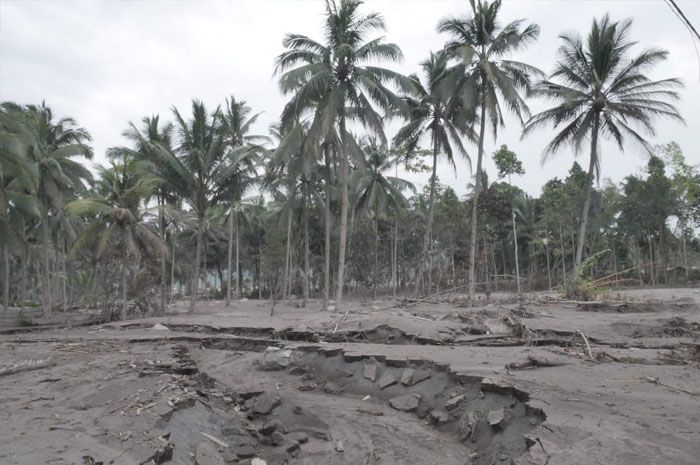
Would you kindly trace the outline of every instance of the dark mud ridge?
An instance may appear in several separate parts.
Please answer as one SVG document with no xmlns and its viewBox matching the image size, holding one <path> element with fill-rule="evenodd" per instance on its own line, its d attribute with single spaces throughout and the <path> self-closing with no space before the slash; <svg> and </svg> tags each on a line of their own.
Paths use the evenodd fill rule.
<svg viewBox="0 0 700 465">
<path fill-rule="evenodd" d="M 453 373 L 447 367 L 430 362 L 362 355 L 314 346 L 275 349 L 286 356 L 282 363 L 269 366 L 257 364 L 258 355 L 237 353 L 250 360 L 249 370 L 258 370 L 266 388 L 252 388 L 244 383 L 238 384 L 235 373 L 198 372 L 190 374 L 202 402 L 186 403 L 161 418 L 157 427 L 165 429 L 172 444 L 172 463 L 193 464 L 208 465 L 228 463 L 259 464 L 251 461 L 255 456 L 264 459 L 267 464 L 387 464 L 391 463 L 436 464 L 511 464 L 534 444 L 524 437 L 546 419 L 543 410 L 529 405 L 529 395 L 520 389 L 483 378 Z M 441 447 L 459 452 L 445 457 L 432 456 L 422 441 L 445 442 Z M 176 349 L 184 367 L 194 363 L 180 344 Z M 221 445 L 202 440 L 201 431 L 209 431 Z M 254 352 L 261 351 L 260 347 L 248 347 Z"/>
</svg>

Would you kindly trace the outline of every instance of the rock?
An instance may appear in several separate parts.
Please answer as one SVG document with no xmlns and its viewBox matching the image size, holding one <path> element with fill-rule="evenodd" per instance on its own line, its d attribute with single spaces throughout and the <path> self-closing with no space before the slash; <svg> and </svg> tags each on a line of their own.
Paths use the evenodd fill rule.
<svg viewBox="0 0 700 465">
<path fill-rule="evenodd" d="M 503 408 L 493 410 L 488 413 L 487 420 L 490 426 L 497 426 L 503 421 L 505 417 L 505 413 Z"/>
<path fill-rule="evenodd" d="M 170 329 L 166 326 L 159 323 L 156 324 L 150 328 L 150 330 L 155 331 L 170 331 Z"/>
<path fill-rule="evenodd" d="M 282 433 L 278 431 L 274 431 L 271 436 L 271 441 L 274 446 L 278 446 L 282 445 L 285 441 L 285 437 Z"/>
<path fill-rule="evenodd" d="M 341 453 L 344 452 L 344 445 L 342 441 L 337 441 L 335 445 L 335 449 L 336 451 Z"/>
<path fill-rule="evenodd" d="M 248 444 L 237 446 L 233 446 L 233 450 L 237 457 L 242 458 L 249 458 L 255 456 L 255 450 L 253 446 Z"/>
<path fill-rule="evenodd" d="M 247 302 L 248 300 L 247 298 L 243 297 L 244 298 L 240 298 L 239 301 L 240 302 Z"/>
<path fill-rule="evenodd" d="M 195 456 L 195 465 L 224 465 L 225 461 L 213 443 L 209 441 L 204 441 L 199 444 L 196 449 Z"/>
<path fill-rule="evenodd" d="M 265 392 L 254 398 L 249 401 L 249 411 L 254 414 L 260 414 L 264 415 L 268 414 L 276 407 L 282 402 L 279 396 L 273 393 L 269 392 Z"/>
<path fill-rule="evenodd" d="M 289 374 L 292 375 L 302 375 L 306 373 L 307 371 L 307 367 L 303 366 L 295 366 L 289 370 Z"/>
<path fill-rule="evenodd" d="M 378 381 L 378 385 L 380 389 L 384 389 L 396 383 L 397 381 L 395 377 L 390 373 L 386 372 L 380 377 Z"/>
<path fill-rule="evenodd" d="M 539 422 L 539 420 L 535 417 L 530 417 L 528 421 L 531 426 L 536 426 Z"/>
<path fill-rule="evenodd" d="M 300 444 L 304 444 L 308 442 L 309 438 L 309 437 L 306 433 L 299 431 L 295 432 L 293 432 L 288 434 L 287 436 L 291 441 L 296 442 Z"/>
<path fill-rule="evenodd" d="M 348 367 L 347 367 L 343 369 L 343 373 L 347 376 L 345 377 L 350 377 L 354 376 L 354 371 L 352 368 Z"/>
<path fill-rule="evenodd" d="M 444 405 L 445 409 L 448 411 L 450 411 L 454 409 L 460 405 L 465 400 L 465 396 L 463 395 L 458 395 L 454 397 L 453 397 L 447 401 Z"/>
<path fill-rule="evenodd" d="M 367 363 L 364 365 L 363 372 L 363 376 L 371 381 L 375 381 L 377 377 L 377 365 L 373 363 Z"/>
<path fill-rule="evenodd" d="M 433 423 L 438 424 L 440 424 L 448 422 L 450 418 L 448 413 L 444 411 L 440 410 L 434 410 L 430 412 L 430 417 Z"/>
<path fill-rule="evenodd" d="M 335 305 L 330 305 L 327 307 L 327 311 L 330 312 L 335 312 L 336 308 Z"/>
<path fill-rule="evenodd" d="M 300 449 L 300 445 L 298 441 L 293 441 L 288 444 L 286 448 L 286 452 L 293 456 L 293 457 L 297 455 Z"/>
<path fill-rule="evenodd" d="M 288 367 L 292 362 L 292 351 L 288 349 L 282 349 L 275 347 L 267 347 L 261 356 L 261 368 L 266 371 L 273 371 L 282 370 Z"/>
<path fill-rule="evenodd" d="M 301 391 L 309 391 L 313 390 L 317 388 L 317 383 L 313 381 L 306 381 L 301 385 L 297 388 Z"/>
<path fill-rule="evenodd" d="M 415 411 L 418 407 L 420 403 L 421 396 L 416 394 L 408 394 L 393 398 L 389 400 L 390 405 L 395 409 L 407 412 Z"/>
<path fill-rule="evenodd" d="M 275 431 L 279 431 L 281 433 L 286 433 L 287 429 L 283 422 L 279 420 L 275 419 L 265 424 L 260 428 L 259 432 L 265 436 L 271 436 Z"/>
<path fill-rule="evenodd" d="M 415 370 L 411 368 L 406 368 L 403 372 L 401 378 L 401 383 L 407 386 L 411 386 L 416 384 L 426 379 L 430 378 L 431 374 L 425 370 Z"/>
<path fill-rule="evenodd" d="M 252 465 L 267 465 L 267 462 L 264 460 L 256 457 L 252 459 L 251 464 Z"/>
<path fill-rule="evenodd" d="M 331 394 L 338 394 L 342 392 L 343 388 L 332 382 L 329 382 L 324 385 L 323 390 L 325 392 Z"/>
</svg>

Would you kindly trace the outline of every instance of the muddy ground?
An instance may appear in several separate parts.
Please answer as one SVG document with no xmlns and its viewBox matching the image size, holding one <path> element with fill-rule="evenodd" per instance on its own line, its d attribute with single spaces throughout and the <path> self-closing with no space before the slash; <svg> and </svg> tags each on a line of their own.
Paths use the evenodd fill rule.
<svg viewBox="0 0 700 465">
<path fill-rule="evenodd" d="M 278 303 L 270 317 L 270 301 L 202 302 L 195 315 L 187 315 L 185 302 L 172 305 L 167 317 L 94 325 L 89 311 L 33 318 L 36 327 L 0 327 L 0 464 L 254 464 L 602 464 L 700 464 L 700 292 L 691 288 L 618 292 L 604 296 L 605 302 L 579 304 L 543 294 L 528 296 L 523 303 L 509 295 L 497 295 L 466 308 L 460 295 L 419 302 L 384 300 L 349 302 L 341 312 L 321 312 L 319 301 Z"/>
</svg>

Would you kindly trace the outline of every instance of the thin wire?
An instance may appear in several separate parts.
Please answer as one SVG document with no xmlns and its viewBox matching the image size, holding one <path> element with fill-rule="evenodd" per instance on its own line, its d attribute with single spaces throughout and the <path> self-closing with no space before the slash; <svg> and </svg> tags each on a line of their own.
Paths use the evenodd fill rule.
<svg viewBox="0 0 700 465">
<path fill-rule="evenodd" d="M 671 10 L 676 16 L 684 25 L 689 32 L 691 36 L 691 42 L 694 48 L 698 65 L 698 78 L 700 81 L 700 52 L 698 49 L 695 37 L 696 35 L 700 40 L 700 35 L 692 24 L 683 13 L 673 0 L 664 0 Z"/>
</svg>

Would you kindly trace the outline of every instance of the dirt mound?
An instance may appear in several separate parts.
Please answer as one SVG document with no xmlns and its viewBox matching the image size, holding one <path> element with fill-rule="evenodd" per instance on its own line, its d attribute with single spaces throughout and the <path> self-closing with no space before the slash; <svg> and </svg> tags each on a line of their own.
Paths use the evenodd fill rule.
<svg viewBox="0 0 700 465">
<path fill-rule="evenodd" d="M 685 318 L 679 317 L 675 317 L 667 319 L 661 319 L 657 320 L 657 324 L 644 324 L 624 322 L 613 323 L 611 327 L 618 333 L 625 336 L 634 338 L 651 337 L 688 337 L 696 339 L 700 334 L 700 325 L 696 323 L 688 323 Z"/>
</svg>

